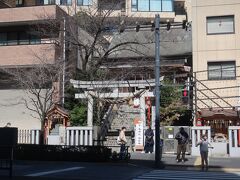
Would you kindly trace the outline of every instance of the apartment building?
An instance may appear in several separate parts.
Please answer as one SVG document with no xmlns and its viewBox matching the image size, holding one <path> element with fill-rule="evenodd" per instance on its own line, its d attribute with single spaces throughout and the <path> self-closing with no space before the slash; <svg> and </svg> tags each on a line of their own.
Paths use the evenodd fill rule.
<svg viewBox="0 0 240 180">
<path fill-rule="evenodd" d="M 4 8 L 0 9 L 0 67 L 5 69 L 24 68 L 27 72 L 29 68 L 35 67 L 38 65 L 45 64 L 50 66 L 54 64 L 62 58 L 62 46 L 57 44 L 55 40 L 61 41 L 61 33 L 52 36 L 49 34 L 41 34 L 36 32 L 36 29 L 42 26 L 50 20 L 60 19 L 59 24 L 59 28 L 62 28 L 62 17 L 67 14 L 62 9 L 55 5 L 43 6 L 30 6 L 18 8 L 19 7 L 11 8 L 5 8 L 11 4 L 9 2 L 4 4 Z M 8 80 L 6 74 L 1 71 L 0 86 L 0 107 L 1 105 L 0 111 L 1 115 L 0 120 L 0 126 L 5 126 L 8 122 L 13 126 L 18 127 L 21 129 L 31 129 L 40 128 L 40 122 L 36 115 L 31 111 L 28 110 L 22 101 L 22 97 L 26 96 L 25 92 L 13 82 Z M 61 96 L 61 84 L 57 80 L 54 85 L 59 94 L 56 97 L 55 101 L 60 101 Z"/>
<path fill-rule="evenodd" d="M 31 32 L 35 25 L 43 23 L 47 19 L 61 19 L 65 10 L 65 13 L 72 15 L 81 11 L 91 11 L 96 13 L 96 15 L 101 15 L 102 12 L 110 9 L 112 12 L 110 16 L 115 17 L 117 16 L 134 18 L 132 19 L 137 22 L 138 18 L 149 22 L 154 19 L 155 14 L 159 13 L 161 17 L 161 21 L 181 22 L 187 18 L 186 13 L 190 11 L 189 0 L 160 0 L 156 1 L 148 0 L 120 0 L 116 1 L 102 0 L 19 0 L 1 0 L 0 9 L 0 62 L 0 66 L 9 67 L 17 66 L 28 67 L 39 63 L 37 57 L 44 56 L 48 64 L 53 64 L 57 58 L 61 58 L 62 54 L 62 50 L 52 42 L 53 37 L 45 36 L 39 36 Z M 0 120 L 0 126 L 3 126 L 10 122 L 16 127 L 29 129 L 41 126 L 39 120 L 32 118 L 30 113 L 26 111 L 26 107 L 23 105 L 7 106 L 9 101 L 12 105 L 17 103 L 13 101 L 24 95 L 18 89 L 14 89 L 14 84 L 12 84 L 10 89 L 6 86 L 5 82 L 1 82 L 1 95 L 0 100 L 2 107 L 0 110 L 1 115 Z M 54 38 L 61 38 L 60 35 Z M 63 22 L 59 23 L 62 27 Z M 58 85 L 60 90 L 62 86 Z M 13 102 L 10 101 L 12 98 Z"/>
<path fill-rule="evenodd" d="M 186 19 L 186 14 L 190 12 L 190 0 L 15 0 L 1 0 L 11 7 L 33 6 L 40 5 L 51 5 L 55 4 L 60 6 L 63 9 L 70 15 L 74 15 L 80 11 L 85 11 L 100 15 L 102 12 L 111 11 L 110 16 L 114 17 L 119 16 L 124 16 L 136 18 L 154 18 L 155 14 L 159 13 L 162 21 L 168 20 L 172 22 L 181 22 Z"/>
<path fill-rule="evenodd" d="M 198 117 L 202 118 L 202 123 L 200 118 L 198 124 L 213 126 L 216 132 L 220 132 L 227 133 L 227 127 L 230 125 L 239 125 L 240 120 L 239 117 L 240 95 L 239 86 L 240 81 L 239 77 L 240 53 L 240 30 L 239 26 L 240 12 L 239 14 L 240 2 L 237 0 L 192 0 L 192 21 L 193 35 L 192 33 L 193 41 L 193 71 L 195 72 L 194 77 L 196 78 L 195 105 L 195 109 L 199 112 Z"/>
</svg>

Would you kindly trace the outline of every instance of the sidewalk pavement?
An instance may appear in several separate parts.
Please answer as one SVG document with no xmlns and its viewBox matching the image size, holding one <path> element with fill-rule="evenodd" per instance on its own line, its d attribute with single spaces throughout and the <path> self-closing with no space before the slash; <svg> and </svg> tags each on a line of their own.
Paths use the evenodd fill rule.
<svg viewBox="0 0 240 180">
<path fill-rule="evenodd" d="M 186 155 L 187 161 L 183 163 L 181 162 L 176 162 L 176 155 L 172 154 L 163 154 L 161 161 L 165 168 L 166 169 L 181 170 L 179 169 L 186 170 L 197 170 L 201 169 L 201 158 L 200 156 L 196 156 Z M 240 172 L 240 158 L 224 157 L 209 157 L 209 171 L 214 171 L 233 172 Z M 144 166 L 154 166 L 154 164 L 155 154 L 148 154 L 136 152 L 132 152 L 134 153 L 131 153 L 131 163 L 140 165 Z"/>
</svg>

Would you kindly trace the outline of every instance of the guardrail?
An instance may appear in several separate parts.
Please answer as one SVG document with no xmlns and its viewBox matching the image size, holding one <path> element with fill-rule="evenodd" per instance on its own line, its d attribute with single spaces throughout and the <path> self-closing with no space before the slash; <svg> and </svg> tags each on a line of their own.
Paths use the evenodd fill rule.
<svg viewBox="0 0 240 180">
<path fill-rule="evenodd" d="M 30 129 L 32 130 L 27 129 L 29 130 L 25 129 L 26 130 L 22 129 L 20 130 L 18 130 L 18 143 L 23 144 L 39 144 L 40 134 L 40 129 Z"/>
<path fill-rule="evenodd" d="M 240 157 L 240 126 L 229 126 L 228 134 L 229 136 L 229 153 L 230 157 Z"/>
<path fill-rule="evenodd" d="M 192 150 L 191 155 L 195 156 L 199 156 L 200 154 L 199 147 L 196 147 L 197 143 L 201 140 L 201 136 L 204 134 L 207 134 L 208 138 L 209 141 L 211 138 L 211 127 L 207 126 L 203 126 L 199 127 L 195 126 L 191 128 L 192 134 L 191 132 L 192 136 Z"/>
<path fill-rule="evenodd" d="M 93 127 L 67 127 L 66 130 L 66 145 L 93 145 Z"/>
</svg>

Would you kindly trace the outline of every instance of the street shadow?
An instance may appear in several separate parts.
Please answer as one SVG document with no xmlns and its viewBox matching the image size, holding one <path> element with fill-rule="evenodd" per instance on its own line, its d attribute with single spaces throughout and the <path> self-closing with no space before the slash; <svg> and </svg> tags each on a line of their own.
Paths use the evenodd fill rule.
<svg viewBox="0 0 240 180">
<path fill-rule="evenodd" d="M 201 175 L 210 180 L 213 179 L 224 179 L 226 176 L 226 179 L 239 180 L 240 178 L 240 171 L 226 171 L 224 167 L 220 165 L 216 166 L 210 166 L 207 171 L 206 169 L 202 170 L 201 165 L 194 166 L 188 165 L 183 165 L 178 163 L 174 164 L 168 164 L 163 161 L 161 161 L 160 166 L 156 168 L 155 161 L 153 160 L 144 160 L 134 159 L 129 162 L 136 166 L 147 167 L 145 168 L 149 168 L 153 169 L 148 171 L 150 172 L 153 170 L 157 170 L 162 171 L 160 170 L 167 171 L 171 171 L 174 173 L 168 173 L 168 175 L 162 176 L 158 179 L 165 180 L 163 179 L 169 180 L 184 179 L 184 178 L 188 179 L 189 177 L 186 172 L 190 172 L 190 174 L 194 173 L 195 171 L 200 177 Z M 137 176 L 141 179 L 144 179 L 144 177 L 140 177 L 145 174 Z M 176 178 L 176 173 L 178 174 L 178 178 Z"/>
</svg>

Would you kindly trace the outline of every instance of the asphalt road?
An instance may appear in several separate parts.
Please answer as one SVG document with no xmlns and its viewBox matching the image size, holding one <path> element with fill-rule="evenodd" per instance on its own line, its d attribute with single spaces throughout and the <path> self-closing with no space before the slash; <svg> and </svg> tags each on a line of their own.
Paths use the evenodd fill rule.
<svg viewBox="0 0 240 180">
<path fill-rule="evenodd" d="M 151 167 L 152 162 L 150 163 L 143 161 L 139 164 L 137 162 L 127 163 L 123 163 L 119 162 L 115 163 L 97 163 L 75 162 L 45 162 L 23 161 L 17 161 L 14 165 L 13 177 L 11 178 L 8 177 L 8 171 L 0 170 L 0 180 L 62 180 L 77 180 L 75 179 L 84 180 L 136 180 L 151 179 L 186 180 L 190 180 L 210 179 L 214 179 L 235 180 L 240 179 L 240 172 L 217 172 L 213 171 L 205 172 L 201 172 L 198 170 L 174 169 L 170 170 L 166 169 L 161 170 L 157 170 Z"/>
<path fill-rule="evenodd" d="M 19 161 L 14 164 L 13 177 L 12 179 L 21 180 L 36 179 L 69 179 L 96 180 L 94 179 L 101 180 L 128 180 L 132 179 L 137 176 L 150 171 L 153 169 L 146 167 L 138 166 L 134 164 L 128 163 L 95 163 L 73 162 L 45 162 L 23 161 Z M 8 171 L 4 170 L 0 170 L 0 180 L 8 179 Z"/>
<path fill-rule="evenodd" d="M 176 171 L 170 170 L 152 170 L 152 171 L 145 173 L 133 179 L 134 180 L 148 180 L 146 179 L 157 180 L 159 179 L 164 180 L 239 180 L 240 178 L 240 173 L 238 172 L 220 172 L 200 171 L 187 171 L 181 170 L 183 171 L 175 170 Z"/>
<path fill-rule="evenodd" d="M 149 176 L 154 177 L 160 174 L 162 170 L 156 173 L 154 167 L 154 154 L 136 154 L 132 154 L 132 158 L 129 163 L 123 162 L 102 163 L 72 162 L 66 162 L 26 161 L 14 161 L 13 180 L 59 180 L 63 179 L 70 180 L 76 179 L 91 180 L 117 180 L 144 179 L 146 173 L 152 172 Z M 240 158 L 223 158 L 210 158 L 210 163 L 209 172 L 206 173 L 205 179 L 209 178 L 210 173 L 225 173 L 226 176 L 231 175 L 236 179 L 240 178 L 240 176 L 235 176 L 234 173 L 240 173 Z M 200 171 L 200 167 L 198 167 L 200 161 L 199 157 L 188 157 L 188 161 L 184 163 L 176 163 L 175 156 L 163 156 L 162 161 L 165 165 L 165 170 L 170 170 L 171 174 L 175 174 L 175 172 L 180 170 L 187 172 L 184 174 L 189 174 Z M 0 180 L 5 180 L 9 179 L 8 175 L 8 171 L 4 170 L 0 170 Z M 168 176 L 168 172 L 164 174 Z M 171 178 L 170 176 L 165 179 Z M 182 178 L 188 178 L 187 176 Z"/>
</svg>

